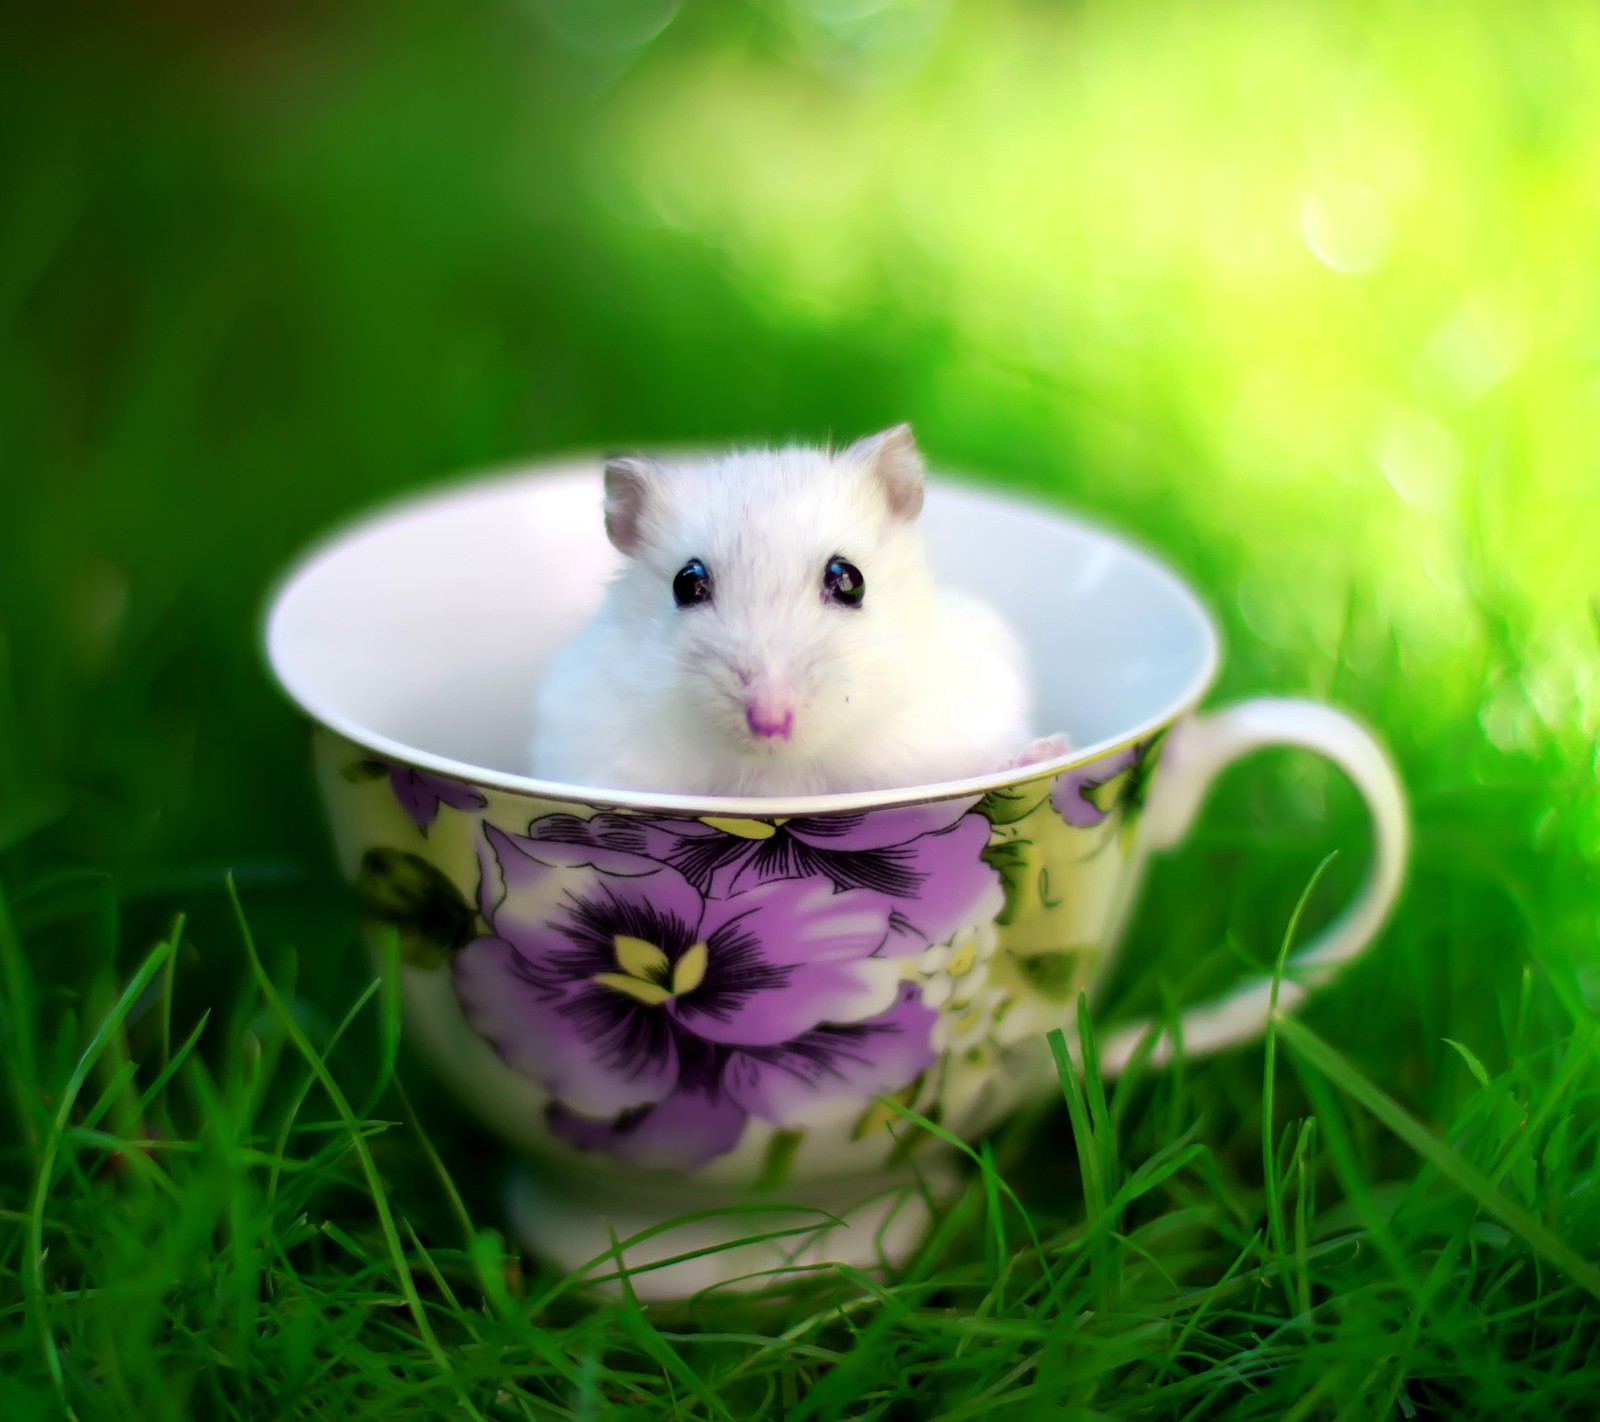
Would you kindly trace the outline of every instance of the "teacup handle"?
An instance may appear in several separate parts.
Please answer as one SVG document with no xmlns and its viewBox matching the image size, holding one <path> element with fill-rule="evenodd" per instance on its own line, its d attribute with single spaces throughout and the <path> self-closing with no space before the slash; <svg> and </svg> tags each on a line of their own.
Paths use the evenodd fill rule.
<svg viewBox="0 0 1600 1422">
<path fill-rule="evenodd" d="M 1327 705 L 1301 700 L 1265 698 L 1243 702 L 1215 713 L 1190 718 L 1172 730 L 1140 828 L 1150 850 L 1171 848 L 1184 836 L 1218 773 L 1245 753 L 1267 746 L 1299 747 L 1325 755 L 1347 774 L 1367 803 L 1374 825 L 1374 861 L 1366 881 L 1352 904 L 1316 938 L 1288 958 L 1277 994 L 1279 1010 L 1291 1009 L 1369 945 L 1387 917 L 1400 888 L 1410 835 L 1402 786 L 1385 751 L 1362 725 Z M 1272 980 L 1260 977 L 1183 1013 L 1179 1026 L 1185 1056 L 1205 1055 L 1262 1034 L 1271 1010 Z M 1109 1074 L 1124 1068 L 1152 1027 L 1148 1021 L 1116 1030 L 1099 1047 L 1100 1066 Z M 1154 1065 L 1170 1060 L 1176 1047 L 1170 1032 L 1162 1032 L 1149 1059 Z"/>
</svg>

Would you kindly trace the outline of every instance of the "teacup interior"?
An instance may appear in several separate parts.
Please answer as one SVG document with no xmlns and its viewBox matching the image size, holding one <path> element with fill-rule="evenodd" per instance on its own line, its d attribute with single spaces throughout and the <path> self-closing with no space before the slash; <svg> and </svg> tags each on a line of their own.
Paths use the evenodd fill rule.
<svg viewBox="0 0 1600 1422">
<path fill-rule="evenodd" d="M 603 535 L 598 464 L 585 461 L 463 484 L 380 513 L 338 536 L 303 561 L 280 588 L 267 625 L 268 655 L 279 681 L 311 716 L 364 745 L 468 776 L 485 772 L 495 779 L 525 774 L 536 685 L 548 660 L 594 611 L 619 558 Z M 982 597 L 1009 619 L 1031 653 L 1041 734 L 1060 730 L 1082 749 L 1115 745 L 1169 720 L 1203 693 L 1216 661 L 1215 635 L 1208 617 L 1184 585 L 1158 563 L 1123 541 L 1067 516 L 954 482 L 932 480 L 921 519 L 939 578 Z"/>
</svg>

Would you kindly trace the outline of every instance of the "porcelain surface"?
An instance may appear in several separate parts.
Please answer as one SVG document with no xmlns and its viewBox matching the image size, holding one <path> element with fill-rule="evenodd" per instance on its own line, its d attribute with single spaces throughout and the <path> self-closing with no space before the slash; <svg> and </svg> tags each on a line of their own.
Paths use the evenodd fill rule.
<svg viewBox="0 0 1600 1422">
<path fill-rule="evenodd" d="M 645 1221 L 673 1206 L 779 1197 L 785 1191 L 867 1194 L 983 1132 L 1027 1099 L 1058 1090 L 1044 1033 L 1073 1022 L 1077 1000 L 1105 979 L 1149 851 L 1176 844 L 1221 766 L 1263 744 L 1295 744 L 1334 758 L 1368 799 L 1379 834 L 1372 878 L 1351 910 L 1298 954 L 1279 1000 L 1287 1007 L 1372 940 L 1398 890 L 1406 840 L 1401 792 L 1381 748 L 1347 716 L 1310 703 L 1261 701 L 1196 715 L 1217 663 L 1217 635 L 1199 602 L 1172 573 L 1128 543 L 1070 517 L 948 481 L 930 481 L 923 518 L 937 573 L 994 604 L 1024 639 L 1036 672 L 1040 729 L 1065 732 L 1074 749 L 1050 762 L 952 784 L 776 801 L 601 792 L 520 775 L 541 667 L 591 613 L 617 561 L 601 530 L 598 465 L 541 468 L 450 488 L 362 521 L 304 559 L 278 590 L 267 624 L 267 651 L 277 678 L 313 722 L 316 769 L 342 867 L 360 895 L 374 948 L 399 945 L 408 1031 L 465 1103 L 537 1164 L 512 1204 L 530 1242 L 558 1257 L 599 1213 Z M 1256 981 L 1185 1015 L 1184 1047 L 1205 1052 L 1260 1032 L 1269 986 Z M 1137 1023 L 1106 1042 L 1107 1070 L 1123 1065 L 1147 1032 Z M 818 1257 L 864 1258 L 865 1242 L 836 1233 Z M 899 1240 L 914 1238 L 913 1213 L 890 1211 Z M 1178 1044 L 1162 1035 L 1152 1059 L 1166 1060 Z"/>
</svg>

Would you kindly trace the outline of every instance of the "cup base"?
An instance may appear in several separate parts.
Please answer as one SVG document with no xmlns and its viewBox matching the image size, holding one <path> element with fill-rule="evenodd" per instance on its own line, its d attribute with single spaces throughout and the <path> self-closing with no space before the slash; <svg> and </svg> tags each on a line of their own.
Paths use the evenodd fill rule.
<svg viewBox="0 0 1600 1422">
<path fill-rule="evenodd" d="M 627 1288 L 641 1301 L 680 1301 L 710 1289 L 751 1292 L 781 1285 L 839 1264 L 876 1276 L 902 1266 L 922 1242 L 932 1221 L 931 1205 L 950 1199 L 960 1185 L 950 1165 L 924 1166 L 918 1175 L 842 1185 L 797 1186 L 776 1202 L 721 1204 L 719 1213 L 706 1213 L 707 1205 L 678 1202 L 655 1208 L 639 1198 L 574 1194 L 524 1162 L 513 1169 L 507 1187 L 507 1207 L 513 1229 L 529 1252 L 580 1278 L 582 1289 L 617 1297 Z"/>
</svg>

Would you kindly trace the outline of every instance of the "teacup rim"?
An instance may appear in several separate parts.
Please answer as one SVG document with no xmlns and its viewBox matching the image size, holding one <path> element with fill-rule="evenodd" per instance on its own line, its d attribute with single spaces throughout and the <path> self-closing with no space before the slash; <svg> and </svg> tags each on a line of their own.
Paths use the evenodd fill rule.
<svg viewBox="0 0 1600 1422">
<path fill-rule="evenodd" d="M 1205 638 L 1200 665 L 1184 690 L 1162 712 L 1116 734 L 1072 749 L 1051 759 L 958 780 L 823 795 L 725 796 L 620 790 L 554 781 L 477 766 L 400 742 L 362 726 L 292 685 L 274 653 L 274 626 L 280 610 L 299 581 L 352 537 L 369 533 L 383 524 L 504 483 L 593 479 L 598 452 L 580 451 L 471 470 L 382 502 L 335 524 L 291 559 L 269 588 L 260 619 L 260 649 L 272 682 L 303 716 L 380 761 L 479 788 L 535 800 L 582 805 L 595 809 L 761 819 L 770 819 L 894 809 L 982 796 L 1059 775 L 1090 764 L 1156 736 L 1196 708 L 1215 680 L 1220 663 L 1220 637 L 1213 616 L 1188 583 L 1164 560 L 1133 539 L 1075 511 L 1025 498 L 965 472 L 942 469 L 929 475 L 929 483 L 940 490 L 1055 518 L 1112 544 L 1142 565 L 1188 606 Z M 686 446 L 670 452 L 687 455 L 696 451 Z"/>
</svg>

